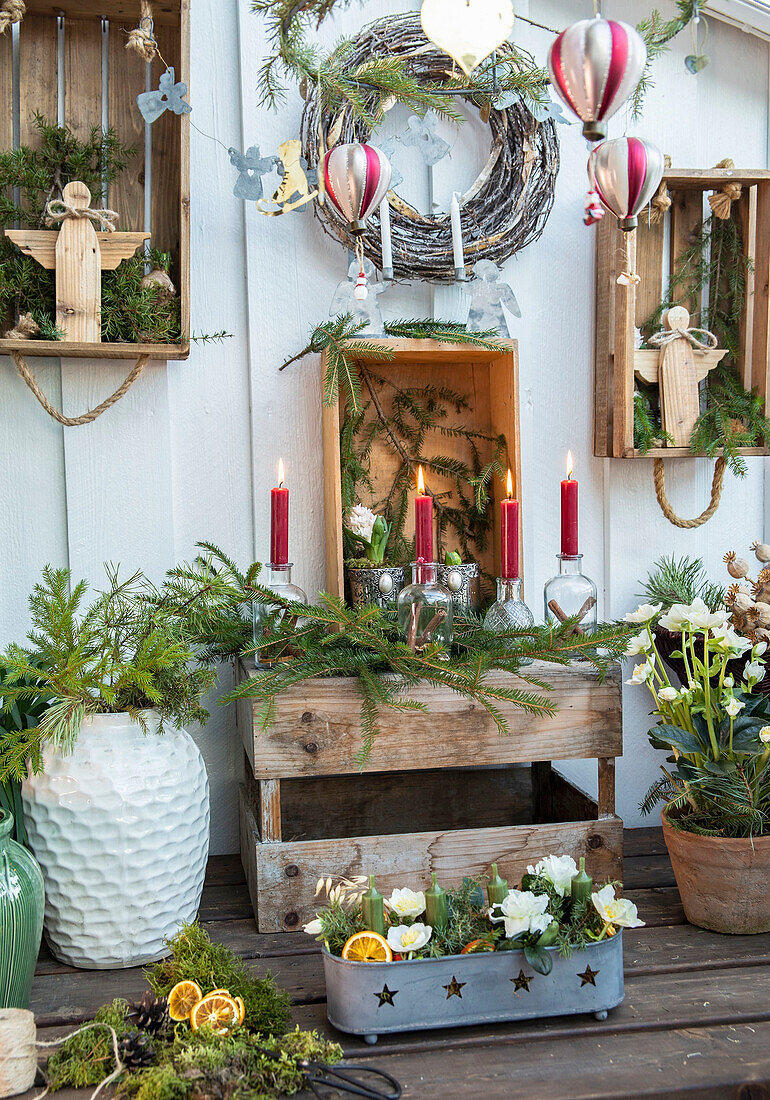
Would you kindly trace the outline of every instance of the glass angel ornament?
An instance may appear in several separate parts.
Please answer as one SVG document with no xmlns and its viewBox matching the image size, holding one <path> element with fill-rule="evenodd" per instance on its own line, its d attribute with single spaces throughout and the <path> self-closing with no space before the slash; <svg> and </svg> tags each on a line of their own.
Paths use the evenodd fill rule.
<svg viewBox="0 0 770 1100">
<path fill-rule="evenodd" d="M 388 288 L 385 284 L 375 282 L 376 269 L 369 259 L 364 259 L 363 266 L 366 293 L 365 297 L 360 296 L 360 278 L 361 266 L 357 260 L 351 261 L 348 268 L 348 278 L 337 286 L 331 304 L 329 314 L 333 317 L 349 314 L 356 323 L 367 323 L 358 335 L 363 336 L 385 336 L 383 318 L 376 298 Z"/>
<path fill-rule="evenodd" d="M 501 282 L 502 274 L 500 269 L 493 261 L 485 259 L 477 262 L 473 267 L 474 277 L 468 288 L 471 300 L 466 330 L 474 332 L 495 331 L 510 335 L 510 330 L 505 312 L 505 308 L 517 318 L 521 318 L 521 311 L 513 290 L 507 283 Z"/>
</svg>

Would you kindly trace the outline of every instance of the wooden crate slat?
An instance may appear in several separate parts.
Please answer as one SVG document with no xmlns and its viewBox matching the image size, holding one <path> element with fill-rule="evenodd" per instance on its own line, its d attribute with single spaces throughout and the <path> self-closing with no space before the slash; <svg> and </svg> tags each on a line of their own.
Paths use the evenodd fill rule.
<svg viewBox="0 0 770 1100">
<path fill-rule="evenodd" d="M 642 216 L 637 233 L 637 264 L 636 269 L 642 280 L 636 289 L 635 316 L 635 325 L 640 328 L 660 305 L 664 291 L 662 275 L 664 251 L 664 219 L 648 224 L 647 217 Z"/>
<path fill-rule="evenodd" d="M 0 101 L 3 105 L 3 109 L 0 113 L 0 149 L 9 149 L 13 147 L 13 43 L 11 33 L 0 35 Z M 5 331 L 13 319 L 10 309 L 0 313 L 0 332 Z M 0 196 L 7 199 L 12 199 L 12 188 L 0 190 Z"/>
<path fill-rule="evenodd" d="M 753 384 L 761 388 L 761 392 L 767 394 L 767 375 L 770 362 L 770 186 L 758 188 L 757 200 L 756 221 L 757 229 L 754 260 L 753 330 L 752 343 L 753 348 L 751 378 Z"/>
<path fill-rule="evenodd" d="M 180 168 L 180 132 L 182 120 L 171 111 L 167 111 L 151 126 L 152 142 L 152 246 L 177 255 L 179 246 L 179 192 L 178 183 Z M 178 39 L 172 28 L 158 28 L 156 35 L 161 53 L 168 64 L 174 68 L 177 81 L 187 79 L 181 71 L 181 58 Z"/>
<path fill-rule="evenodd" d="M 636 250 L 635 234 L 624 234 L 614 226 L 614 246 L 612 252 L 612 279 L 615 284 L 615 316 L 613 352 L 613 453 L 625 455 L 633 452 L 633 404 L 634 378 L 633 357 L 635 317 L 635 299 L 632 287 L 617 285 L 617 277 L 629 259 L 634 265 Z"/>
<path fill-rule="evenodd" d="M 40 140 L 33 121 L 36 111 L 49 123 L 57 121 L 58 103 L 58 29 L 56 16 L 42 17 L 27 13 L 19 28 L 20 71 L 20 144 L 34 148 L 39 147 Z"/>
<path fill-rule="evenodd" d="M 612 253 L 614 233 L 609 219 L 604 217 L 596 227 L 595 265 L 597 287 L 606 288 L 606 293 L 597 294 L 595 324 L 595 356 L 594 360 L 595 384 L 594 455 L 602 457 L 612 455 L 613 405 L 613 369 L 612 352 L 614 337 L 614 299 L 616 287 L 611 277 L 613 265 Z"/>
<path fill-rule="evenodd" d="M 703 195 L 701 191 L 681 191 L 672 193 L 672 205 L 670 209 L 671 232 L 670 237 L 670 271 L 675 271 L 684 252 L 691 248 L 697 236 L 702 231 L 703 217 Z M 681 290 L 677 290 L 674 295 L 675 304 L 684 306 L 690 313 L 694 323 L 699 320 L 700 302 L 695 296 L 688 296 Z"/>
<path fill-rule="evenodd" d="M 26 0 L 27 12 L 53 17 L 64 12 L 71 18 L 81 19 L 107 17 L 129 23 L 136 27 L 141 13 L 140 0 Z M 158 24 L 167 24 L 179 26 L 180 0 L 159 0 L 153 4 L 153 19 Z"/>
<path fill-rule="evenodd" d="M 746 297 L 740 323 L 741 380 L 745 389 L 750 390 L 755 384 L 752 377 L 753 363 L 755 267 L 756 257 L 757 198 L 757 185 L 745 189 L 739 201 L 738 211 L 744 248 L 749 262 L 749 268 L 746 272 Z M 766 374 L 757 381 L 762 396 L 766 398 L 767 378 Z"/>
<path fill-rule="evenodd" d="M 108 83 L 108 123 L 122 143 L 135 148 L 133 156 L 129 158 L 125 169 L 110 186 L 108 205 L 120 214 L 120 230 L 143 230 L 145 199 L 144 183 L 145 165 L 145 133 L 144 122 L 136 103 L 136 97 L 145 88 L 145 62 L 135 51 L 126 49 L 126 35 L 136 24 L 109 22 Z"/>
<path fill-rule="evenodd" d="M 65 121 L 78 139 L 86 141 L 94 127 L 101 129 L 102 123 L 102 34 L 101 21 L 97 19 L 77 20 L 66 18 L 64 25 L 65 101 L 64 106 Z"/>
</svg>

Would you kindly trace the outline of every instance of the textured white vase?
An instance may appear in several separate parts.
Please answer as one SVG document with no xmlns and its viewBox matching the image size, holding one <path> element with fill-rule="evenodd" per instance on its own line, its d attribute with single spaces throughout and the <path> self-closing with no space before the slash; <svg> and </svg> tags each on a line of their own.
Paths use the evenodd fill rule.
<svg viewBox="0 0 770 1100">
<path fill-rule="evenodd" d="M 140 965 L 168 954 L 163 938 L 174 933 L 181 922 L 194 920 L 199 906 L 209 848 L 209 790 L 205 764 L 190 734 L 169 727 L 161 736 L 156 732 L 157 718 L 148 714 L 150 730 L 146 735 L 128 714 L 100 714 L 85 719 L 73 752 L 64 756 L 48 747 L 43 754 L 43 773 L 25 780 L 21 790 L 30 845 L 42 869 L 46 885 L 45 933 L 52 952 L 59 960 L 78 967 L 102 969 Z"/>
</svg>

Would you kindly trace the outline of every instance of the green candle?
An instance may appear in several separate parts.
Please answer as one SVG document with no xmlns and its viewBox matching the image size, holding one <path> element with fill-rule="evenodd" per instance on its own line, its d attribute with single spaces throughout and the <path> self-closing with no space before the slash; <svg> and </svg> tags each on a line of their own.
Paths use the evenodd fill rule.
<svg viewBox="0 0 770 1100">
<path fill-rule="evenodd" d="M 571 879 L 571 898 L 573 903 L 580 902 L 589 902 L 593 886 L 593 879 L 585 872 L 585 858 L 581 857 L 579 861 L 579 872 Z"/>
<path fill-rule="evenodd" d="M 436 873 L 432 871 L 431 878 L 431 885 L 425 894 L 426 908 L 426 920 L 428 925 L 435 929 L 442 929 L 446 927 L 448 922 L 448 909 L 446 891 L 438 885 Z"/>
<path fill-rule="evenodd" d="M 384 909 L 384 900 L 382 894 L 375 888 L 375 875 L 369 875 L 369 889 L 362 895 L 362 911 L 364 926 L 367 930 L 375 932 L 382 936 L 385 932 Z"/>
<path fill-rule="evenodd" d="M 491 870 L 491 874 L 487 889 L 490 906 L 502 903 L 508 894 L 509 890 L 507 881 L 499 876 L 497 864 L 493 862 Z"/>
</svg>

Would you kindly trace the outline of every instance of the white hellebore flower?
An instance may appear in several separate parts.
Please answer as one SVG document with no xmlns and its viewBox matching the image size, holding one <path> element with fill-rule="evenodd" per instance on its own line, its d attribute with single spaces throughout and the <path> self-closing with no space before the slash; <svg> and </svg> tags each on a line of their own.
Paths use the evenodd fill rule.
<svg viewBox="0 0 770 1100">
<path fill-rule="evenodd" d="M 305 924 L 303 930 L 307 935 L 317 936 L 321 934 L 323 930 L 321 921 L 318 917 Z"/>
<path fill-rule="evenodd" d="M 658 698 L 665 702 L 671 703 L 677 700 L 679 696 L 679 690 L 671 686 L 666 686 L 668 687 L 661 688 L 658 693 Z"/>
<path fill-rule="evenodd" d="M 550 855 L 539 861 L 535 866 L 527 866 L 527 872 L 531 875 L 539 875 L 545 878 L 552 884 L 559 896 L 563 897 L 570 892 L 572 878 L 579 872 L 574 859 L 569 856 L 558 856 Z"/>
<path fill-rule="evenodd" d="M 425 911 L 425 894 L 421 891 L 416 892 L 408 888 L 399 889 L 395 888 L 387 904 L 398 916 L 413 918 L 418 916 Z"/>
<path fill-rule="evenodd" d="M 369 542 L 371 541 L 372 531 L 377 518 L 376 514 L 369 508 L 359 503 L 352 508 L 349 514 L 347 522 L 348 528 L 355 534 Z"/>
<path fill-rule="evenodd" d="M 662 604 L 651 605 L 649 604 L 642 604 L 633 612 L 626 613 L 623 620 L 633 623 L 646 623 L 655 618 L 662 608 Z"/>
<path fill-rule="evenodd" d="M 759 731 L 759 740 L 765 744 L 770 744 L 770 726 L 763 726 Z"/>
<path fill-rule="evenodd" d="M 715 648 L 725 652 L 740 656 L 751 648 L 751 642 L 737 633 L 728 623 L 715 629 L 713 633 L 712 644 Z"/>
<path fill-rule="evenodd" d="M 652 644 L 648 631 L 643 631 L 629 640 L 626 650 L 625 656 L 630 657 L 645 653 L 651 648 Z"/>
<path fill-rule="evenodd" d="M 628 684 L 634 685 L 639 684 L 646 683 L 653 674 L 654 668 L 652 662 L 648 660 L 644 664 L 635 665 L 631 678 L 625 681 Z"/>
<path fill-rule="evenodd" d="M 767 648 L 767 641 L 759 641 L 753 648 L 752 653 L 753 657 L 760 657 L 766 652 Z"/>
<path fill-rule="evenodd" d="M 545 911 L 549 903 L 548 894 L 536 895 L 529 891 L 510 890 L 503 902 L 489 911 L 491 920 L 495 923 L 504 922 L 506 937 L 510 939 L 527 932 L 542 934 L 554 918 Z M 499 908 L 501 916 L 493 916 L 494 910 Z"/>
<path fill-rule="evenodd" d="M 401 925 L 389 928 L 387 935 L 388 944 L 394 952 L 401 954 L 408 954 L 422 949 L 430 940 L 432 933 L 432 927 L 421 923 L 415 923 L 409 926 Z"/>
<path fill-rule="evenodd" d="M 744 678 L 747 680 L 751 680 L 758 681 L 763 679 L 765 674 L 765 669 L 764 662 L 760 661 L 751 661 L 746 664 L 744 670 Z"/>
<path fill-rule="evenodd" d="M 638 918 L 636 905 L 624 898 L 616 898 L 614 888 L 610 883 L 599 891 L 592 893 L 591 898 L 595 908 L 604 922 L 619 927 L 635 928 L 644 926 L 644 922 Z"/>
<path fill-rule="evenodd" d="M 735 718 L 745 706 L 745 703 L 741 702 L 732 696 L 725 704 L 725 711 L 731 718 Z"/>
</svg>

